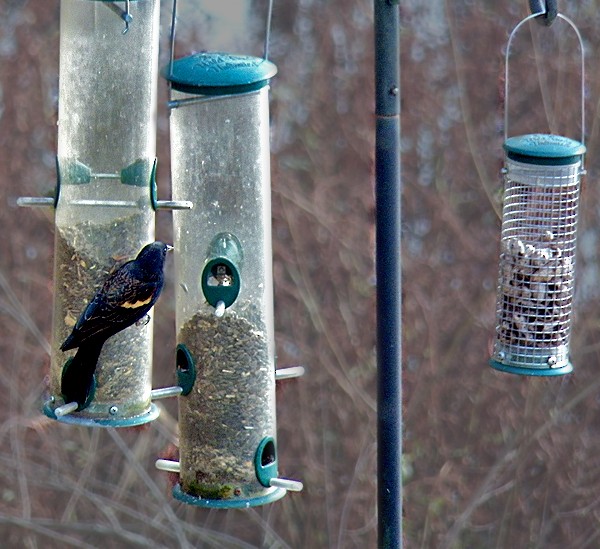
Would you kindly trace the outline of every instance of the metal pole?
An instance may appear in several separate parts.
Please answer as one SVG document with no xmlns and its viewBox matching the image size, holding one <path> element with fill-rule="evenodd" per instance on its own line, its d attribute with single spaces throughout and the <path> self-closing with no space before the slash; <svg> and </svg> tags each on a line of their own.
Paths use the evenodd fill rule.
<svg viewBox="0 0 600 549">
<path fill-rule="evenodd" d="M 401 472 L 402 442 L 401 357 L 401 193 L 400 170 L 400 116 L 399 6 L 397 0 L 374 0 L 376 128 L 375 164 L 376 174 L 376 259 L 377 295 L 378 398 L 378 547 L 382 549 L 402 548 L 402 476 Z"/>
</svg>

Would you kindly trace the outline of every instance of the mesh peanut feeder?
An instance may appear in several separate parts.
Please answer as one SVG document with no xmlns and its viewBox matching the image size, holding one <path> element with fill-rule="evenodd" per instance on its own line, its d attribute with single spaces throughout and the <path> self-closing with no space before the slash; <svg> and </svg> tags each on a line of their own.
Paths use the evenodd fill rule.
<svg viewBox="0 0 600 549">
<path fill-rule="evenodd" d="M 505 139 L 504 196 L 496 309 L 496 334 L 490 365 L 498 370 L 519 374 L 545 376 L 565 374 L 573 370 L 568 356 L 572 320 L 577 226 L 581 180 L 585 148 L 582 142 L 562 136 L 549 134 L 528 134 Z M 510 43 L 519 24 L 511 36 L 507 48 L 507 68 Z"/>
</svg>

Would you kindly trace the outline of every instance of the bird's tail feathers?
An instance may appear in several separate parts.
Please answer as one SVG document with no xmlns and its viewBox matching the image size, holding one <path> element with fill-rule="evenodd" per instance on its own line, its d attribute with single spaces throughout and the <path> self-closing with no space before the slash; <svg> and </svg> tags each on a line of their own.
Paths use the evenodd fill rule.
<svg viewBox="0 0 600 549">
<path fill-rule="evenodd" d="M 100 341 L 93 341 L 79 346 L 76 354 L 66 362 L 63 368 L 61 379 L 61 392 L 65 403 L 73 402 L 77 402 L 79 406 L 77 410 L 81 410 L 88 406 L 93 396 L 93 391 L 95 387 L 94 375 L 99 357 L 105 340 Z"/>
</svg>

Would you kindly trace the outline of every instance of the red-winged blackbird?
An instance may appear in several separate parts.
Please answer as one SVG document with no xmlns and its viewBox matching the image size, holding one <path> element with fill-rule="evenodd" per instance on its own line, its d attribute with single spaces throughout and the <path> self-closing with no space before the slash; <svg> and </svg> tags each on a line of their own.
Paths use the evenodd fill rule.
<svg viewBox="0 0 600 549">
<path fill-rule="evenodd" d="M 64 351 L 76 348 L 86 342 L 104 342 L 110 337 L 141 320 L 153 306 L 161 293 L 164 282 L 163 268 L 166 254 L 172 247 L 162 242 L 155 242 L 145 246 L 134 259 L 127 262 L 109 276 L 87 307 L 77 322 L 72 332 L 59 348 Z"/>
<path fill-rule="evenodd" d="M 82 314 L 70 335 L 61 346 L 62 352 L 79 347 L 77 353 L 63 367 L 61 379 L 61 392 L 65 403 L 77 402 L 79 411 L 88 405 L 93 387 L 96 365 L 103 346 L 106 340 L 120 331 L 132 325 L 143 318 L 158 299 L 164 284 L 163 268 L 166 254 L 172 247 L 161 242 L 155 242 L 145 246 L 134 260 L 130 260 L 109 276 Z"/>
</svg>

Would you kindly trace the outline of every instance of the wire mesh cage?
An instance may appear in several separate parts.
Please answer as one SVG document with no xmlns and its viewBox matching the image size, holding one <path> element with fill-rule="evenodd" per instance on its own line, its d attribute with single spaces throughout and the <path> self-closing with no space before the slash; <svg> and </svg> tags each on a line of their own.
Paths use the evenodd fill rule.
<svg viewBox="0 0 600 549">
<path fill-rule="evenodd" d="M 61 352 L 60 347 L 89 301 L 112 270 L 138 253 L 144 244 L 154 240 L 153 180 L 155 153 L 155 131 L 159 0 L 139 0 L 127 4 L 127 11 L 120 10 L 115 3 L 92 0 L 61 0 L 60 85 L 58 152 L 58 182 L 55 200 L 55 249 L 53 330 L 50 377 L 50 398 L 43 408 L 47 416 L 71 423 L 106 426 L 130 426 L 155 419 L 159 410 L 151 402 L 152 348 L 152 323 L 132 326 L 112 337 L 104 344 L 95 370 L 94 383 L 87 402 L 72 413 L 67 413 L 61 387 L 62 375 L 75 351 Z"/>
<path fill-rule="evenodd" d="M 570 372 L 569 349 L 573 300 L 577 224 L 581 178 L 585 148 L 580 142 L 556 135 L 534 134 L 509 138 L 504 144 L 507 155 L 504 173 L 504 198 L 496 311 L 496 335 L 491 362 L 491 366 L 504 371 L 534 375 L 556 375 Z"/>
</svg>

